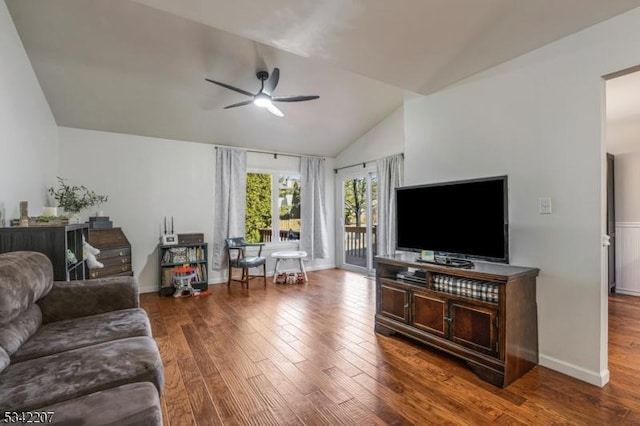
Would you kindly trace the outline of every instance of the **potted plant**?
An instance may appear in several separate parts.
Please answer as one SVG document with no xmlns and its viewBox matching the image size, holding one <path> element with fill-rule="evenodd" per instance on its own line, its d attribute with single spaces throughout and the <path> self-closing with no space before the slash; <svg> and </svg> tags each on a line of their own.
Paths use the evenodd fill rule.
<svg viewBox="0 0 640 426">
<path fill-rule="evenodd" d="M 67 212 L 73 215 L 79 220 L 78 213 L 86 208 L 102 204 L 108 200 L 108 196 L 97 194 L 93 190 L 89 190 L 85 185 L 68 185 L 65 178 L 57 177 L 58 183 L 58 188 L 49 187 L 48 191 L 59 207 L 63 208 Z"/>
</svg>

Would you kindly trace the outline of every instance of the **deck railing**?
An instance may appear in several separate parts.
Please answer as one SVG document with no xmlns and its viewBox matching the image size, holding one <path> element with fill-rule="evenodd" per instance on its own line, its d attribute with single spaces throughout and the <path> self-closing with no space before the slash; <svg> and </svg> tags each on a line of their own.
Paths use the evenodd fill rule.
<svg viewBox="0 0 640 426">
<path fill-rule="evenodd" d="M 345 226 L 345 237 L 344 250 L 348 257 L 366 258 L 367 249 L 366 236 L 368 227 L 363 226 Z M 374 256 L 376 252 L 376 238 L 377 226 L 372 226 L 372 247 Z"/>
<path fill-rule="evenodd" d="M 367 231 L 367 227 L 363 226 L 345 226 L 345 238 L 344 249 L 347 257 L 357 262 L 357 258 L 366 259 L 367 249 L 366 237 Z M 284 241 L 299 240 L 300 233 L 295 231 L 280 230 L 279 233 L 279 241 Z M 269 228 L 259 229 L 260 235 L 260 242 L 272 242 L 272 229 Z M 373 254 L 375 257 L 376 251 L 377 226 L 372 226 L 372 246 Z M 350 261 L 348 263 L 354 263 Z"/>
<path fill-rule="evenodd" d="M 279 230 L 279 241 L 286 241 L 299 240 L 299 232 L 293 231 L 283 230 Z M 272 229 L 266 229 L 259 229 L 260 237 L 260 242 L 272 242 Z"/>
</svg>

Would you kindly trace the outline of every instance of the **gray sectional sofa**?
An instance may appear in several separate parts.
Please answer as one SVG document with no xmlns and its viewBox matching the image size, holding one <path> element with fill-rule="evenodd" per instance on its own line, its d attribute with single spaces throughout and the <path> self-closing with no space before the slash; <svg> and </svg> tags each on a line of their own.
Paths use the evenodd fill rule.
<svg viewBox="0 0 640 426">
<path fill-rule="evenodd" d="M 52 264 L 44 254 L 33 252 L 11 252 L 0 254 L 0 421 L 7 420 L 14 424 L 27 423 L 16 412 L 49 412 L 53 424 L 86 425 L 161 425 L 162 419 L 159 398 L 163 385 L 163 367 L 158 349 L 151 335 L 150 323 L 145 311 L 140 308 L 137 283 L 133 277 L 117 277 L 83 281 L 54 282 Z"/>
</svg>

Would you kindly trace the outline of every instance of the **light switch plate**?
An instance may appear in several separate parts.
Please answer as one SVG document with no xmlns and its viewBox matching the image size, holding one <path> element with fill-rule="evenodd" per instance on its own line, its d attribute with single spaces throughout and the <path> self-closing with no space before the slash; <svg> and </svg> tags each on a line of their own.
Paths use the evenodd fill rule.
<svg viewBox="0 0 640 426">
<path fill-rule="evenodd" d="M 552 205 L 551 198 L 539 198 L 539 213 L 542 214 L 551 214 L 552 212 Z"/>
</svg>

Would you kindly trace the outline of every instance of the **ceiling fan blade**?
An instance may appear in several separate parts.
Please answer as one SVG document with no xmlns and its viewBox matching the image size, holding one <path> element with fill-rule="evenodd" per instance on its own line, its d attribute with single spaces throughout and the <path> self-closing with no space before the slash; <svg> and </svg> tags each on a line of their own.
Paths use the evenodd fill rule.
<svg viewBox="0 0 640 426">
<path fill-rule="evenodd" d="M 266 104 L 266 109 L 273 114 L 279 117 L 284 117 L 284 115 L 277 107 L 272 104 L 268 104 L 267 106 Z"/>
<path fill-rule="evenodd" d="M 274 69 L 267 81 L 266 81 L 263 89 L 262 92 L 268 94 L 266 95 L 271 95 L 277 86 L 279 81 L 279 70 L 278 68 L 274 68 Z"/>
<path fill-rule="evenodd" d="M 253 103 L 253 100 L 248 100 L 250 101 L 245 101 L 241 102 L 226 106 L 222 109 L 227 109 L 241 106 L 246 105 Z"/>
<path fill-rule="evenodd" d="M 286 96 L 272 97 L 272 101 L 275 102 L 296 102 L 312 100 L 317 99 L 320 97 L 315 95 L 310 95 L 308 96 Z"/>
<path fill-rule="evenodd" d="M 242 89 L 237 88 L 224 83 L 213 80 L 206 78 L 205 80 L 207 81 L 226 88 L 245 95 L 248 96 L 252 97 L 255 95 Z"/>
</svg>

